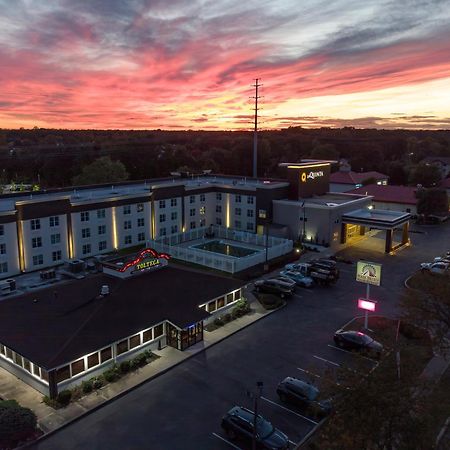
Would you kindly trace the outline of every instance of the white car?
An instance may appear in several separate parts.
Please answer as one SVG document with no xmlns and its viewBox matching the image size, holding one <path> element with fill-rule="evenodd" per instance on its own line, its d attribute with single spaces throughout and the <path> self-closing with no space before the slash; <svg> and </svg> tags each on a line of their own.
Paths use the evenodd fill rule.
<svg viewBox="0 0 450 450">
<path fill-rule="evenodd" d="M 421 270 L 424 271 L 429 271 L 432 273 L 441 274 L 445 274 L 448 270 L 450 265 L 449 263 L 441 262 L 435 262 L 433 263 L 422 263 L 421 266 Z"/>
</svg>

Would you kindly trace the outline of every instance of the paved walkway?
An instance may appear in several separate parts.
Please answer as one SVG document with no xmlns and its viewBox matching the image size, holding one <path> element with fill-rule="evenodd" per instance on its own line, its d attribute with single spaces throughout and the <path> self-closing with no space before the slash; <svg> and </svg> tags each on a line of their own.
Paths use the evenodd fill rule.
<svg viewBox="0 0 450 450">
<path fill-rule="evenodd" d="M 89 411 L 116 397 L 121 395 L 145 382 L 162 374 L 189 358 L 239 331 L 275 311 L 266 311 L 256 299 L 250 291 L 244 291 L 244 295 L 250 302 L 252 310 L 248 315 L 237 319 L 212 332 L 204 331 L 204 341 L 187 349 L 183 352 L 168 346 L 154 353 L 161 357 L 153 361 L 146 366 L 126 375 L 119 380 L 89 394 L 76 401 L 70 403 L 67 407 L 56 410 L 46 405 L 42 400 L 43 396 L 34 389 L 5 370 L 0 367 L 0 398 L 5 399 L 15 399 L 23 406 L 32 409 L 38 417 L 38 423 L 41 429 L 46 433 L 53 431 L 65 424 L 78 418 Z"/>
</svg>

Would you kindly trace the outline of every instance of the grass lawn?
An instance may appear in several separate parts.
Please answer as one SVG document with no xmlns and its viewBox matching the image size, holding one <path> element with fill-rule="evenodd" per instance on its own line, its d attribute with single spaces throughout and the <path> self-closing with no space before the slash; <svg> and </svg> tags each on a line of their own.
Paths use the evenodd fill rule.
<svg viewBox="0 0 450 450">
<path fill-rule="evenodd" d="M 450 283 L 450 276 L 437 274 L 432 274 L 428 271 L 420 272 L 422 271 L 418 271 L 413 275 L 409 279 L 407 283 L 410 288 L 418 290 L 425 292 L 430 291 L 433 286 L 434 288 L 436 284 L 441 284 Z"/>
</svg>

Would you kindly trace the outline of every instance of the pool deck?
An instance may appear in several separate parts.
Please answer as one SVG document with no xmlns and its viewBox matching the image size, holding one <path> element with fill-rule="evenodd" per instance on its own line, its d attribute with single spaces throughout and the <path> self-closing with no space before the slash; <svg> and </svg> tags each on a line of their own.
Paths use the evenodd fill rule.
<svg viewBox="0 0 450 450">
<path fill-rule="evenodd" d="M 237 247 L 241 247 L 257 251 L 257 252 L 265 250 L 265 247 L 230 239 L 215 237 L 210 238 L 204 238 L 185 241 L 177 245 L 177 247 L 192 248 L 196 250 L 200 250 L 207 251 L 218 254 L 222 256 L 228 256 L 221 253 L 212 252 L 208 250 L 198 249 L 200 248 L 195 248 L 195 246 L 206 243 L 216 241 L 220 241 L 224 243 L 224 244 L 228 244 Z"/>
</svg>

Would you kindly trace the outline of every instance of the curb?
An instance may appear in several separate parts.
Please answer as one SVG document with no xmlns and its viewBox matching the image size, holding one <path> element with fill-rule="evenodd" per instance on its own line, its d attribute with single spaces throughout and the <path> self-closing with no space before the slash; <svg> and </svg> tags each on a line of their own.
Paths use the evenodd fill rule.
<svg viewBox="0 0 450 450">
<path fill-rule="evenodd" d="M 28 442 L 23 445 L 15 448 L 18 450 L 29 448 L 45 440 L 63 429 L 85 417 L 129 393 L 140 387 L 146 383 L 151 381 L 161 376 L 192 358 L 204 352 L 208 349 L 243 330 L 249 327 L 255 323 L 266 318 L 267 317 L 285 307 L 287 303 L 285 301 L 285 304 L 276 309 L 267 311 L 265 315 L 254 321 L 249 323 L 214 342 L 195 353 L 188 356 L 184 359 L 171 366 L 166 368 L 144 380 L 122 391 L 117 394 L 76 417 L 67 421 L 60 426 L 44 434 L 34 441 Z"/>
</svg>

